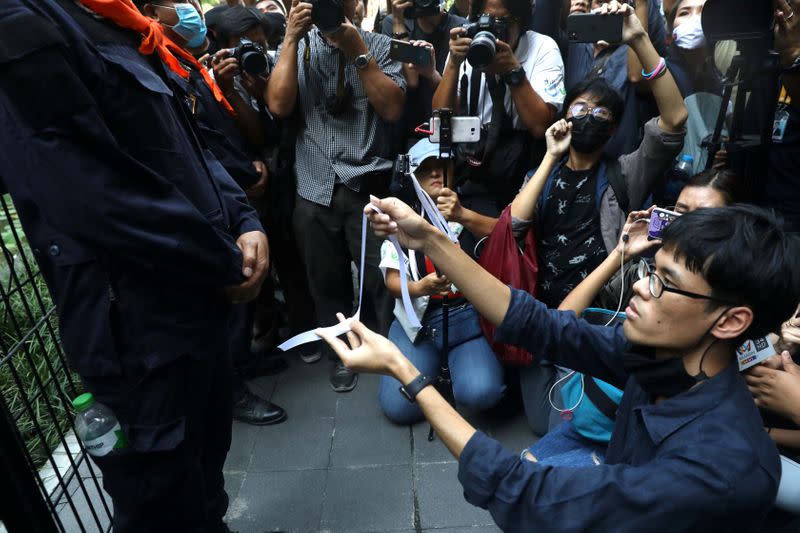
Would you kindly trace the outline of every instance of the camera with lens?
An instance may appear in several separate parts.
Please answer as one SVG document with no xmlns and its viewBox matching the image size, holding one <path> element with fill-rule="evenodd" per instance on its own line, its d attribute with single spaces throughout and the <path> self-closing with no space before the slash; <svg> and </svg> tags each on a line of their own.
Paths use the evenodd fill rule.
<svg viewBox="0 0 800 533">
<path fill-rule="evenodd" d="M 343 5 L 341 0 L 312 0 L 312 21 L 322 33 L 332 34 L 340 30 L 342 25 L 345 21 Z"/>
<path fill-rule="evenodd" d="M 472 39 L 467 55 L 467 59 L 472 66 L 477 69 L 484 69 L 491 63 L 495 56 L 496 52 L 496 42 L 498 39 L 504 41 L 507 39 L 507 23 L 504 19 L 498 18 L 494 18 L 489 15 L 481 15 L 476 22 L 464 24 L 465 36 Z"/>
<path fill-rule="evenodd" d="M 261 76 L 269 74 L 270 68 L 270 61 L 265 51 L 261 46 L 246 38 L 241 38 L 238 46 L 234 48 L 232 56 L 237 60 L 242 70 L 252 76 Z"/>
<path fill-rule="evenodd" d="M 413 5 L 404 11 L 403 16 L 408 19 L 413 19 L 425 16 L 438 14 L 440 11 L 440 0 L 413 0 Z"/>
</svg>

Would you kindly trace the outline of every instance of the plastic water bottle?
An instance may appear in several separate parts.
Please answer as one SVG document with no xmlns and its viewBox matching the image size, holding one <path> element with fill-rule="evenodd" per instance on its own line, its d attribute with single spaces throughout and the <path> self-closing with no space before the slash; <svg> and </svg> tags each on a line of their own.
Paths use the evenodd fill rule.
<svg viewBox="0 0 800 533">
<path fill-rule="evenodd" d="M 118 421 L 110 408 L 96 401 L 91 393 L 84 393 L 73 400 L 73 406 L 77 413 L 75 419 L 75 430 L 78 437 L 83 443 L 88 453 L 94 456 L 100 457 L 127 448 L 127 443 L 124 434 Z"/>
<path fill-rule="evenodd" d="M 673 169 L 673 178 L 678 181 L 685 183 L 691 179 L 693 175 L 693 170 L 694 160 L 692 155 L 688 154 L 683 154 Z"/>
</svg>

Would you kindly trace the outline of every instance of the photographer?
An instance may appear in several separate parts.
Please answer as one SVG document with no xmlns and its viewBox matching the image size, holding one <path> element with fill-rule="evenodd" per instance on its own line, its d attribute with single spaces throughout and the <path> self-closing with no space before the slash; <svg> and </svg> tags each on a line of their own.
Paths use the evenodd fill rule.
<svg viewBox="0 0 800 533">
<path fill-rule="evenodd" d="M 407 139 L 419 138 L 419 134 L 413 133 L 416 127 L 429 121 L 432 115 L 432 99 L 441 77 L 447 58 L 451 29 L 462 26 L 467 20 L 456 15 L 441 11 L 439 0 L 423 1 L 429 5 L 421 6 L 419 0 L 392 0 L 392 13 L 384 19 L 382 29 L 383 35 L 390 35 L 394 39 L 409 41 L 416 45 L 431 47 L 431 60 L 428 66 L 418 66 L 411 64 L 403 64 L 403 71 L 407 81 L 407 95 L 405 109 L 402 118 L 395 127 L 400 138 L 394 146 L 399 146 L 401 151 L 405 151 Z"/>
<path fill-rule="evenodd" d="M 492 408 L 502 398 L 505 387 L 502 368 L 481 330 L 475 310 L 444 276 L 439 276 L 428 258 L 411 250 L 403 250 L 409 259 L 408 269 L 402 273 L 400 260 L 392 243 L 387 240 L 382 244 L 380 267 L 384 275 L 386 286 L 395 298 L 394 317 L 388 336 L 427 376 L 438 376 L 443 356 L 447 355 L 454 398 L 458 405 L 477 410 Z M 422 138 L 409 151 L 410 171 L 414 173 L 422 189 L 435 201 L 444 185 L 446 160 L 439 159 L 439 145 Z M 425 418 L 419 408 L 396 393 L 400 384 L 395 379 L 384 376 L 380 382 L 378 396 L 382 410 L 391 421 L 398 424 L 412 424 Z M 422 325 L 421 329 L 412 327 L 407 321 L 401 297 L 400 275 L 406 276 L 413 306 Z M 470 251 L 472 239 L 460 224 L 451 223 L 450 228 L 458 237 L 461 248 Z M 447 313 L 448 345 L 444 347 L 443 316 Z"/>
<path fill-rule="evenodd" d="M 531 19 L 531 4 L 529 0 L 483 0 L 474 4 L 470 30 L 455 27 L 450 33 L 450 53 L 441 81 L 434 95 L 432 108 L 451 108 L 456 115 L 479 116 L 483 127 L 481 142 L 476 145 L 459 145 L 456 152 L 458 165 L 456 174 L 459 181 L 467 181 L 461 201 L 483 203 L 479 209 L 483 214 L 496 216 L 518 190 L 522 177 L 534 161 L 534 139 L 541 139 L 561 107 L 564 95 L 563 76 L 563 63 L 556 43 L 549 37 L 529 30 Z M 488 56 L 493 47 L 496 51 L 485 69 L 474 68 L 467 56 L 475 61 L 482 55 Z"/>
<path fill-rule="evenodd" d="M 386 190 L 393 165 L 385 151 L 385 123 L 399 119 L 403 111 L 405 83 L 400 65 L 389 58 L 390 38 L 358 29 L 350 23 L 355 7 L 355 0 L 346 0 L 340 5 L 332 0 L 322 0 L 313 6 L 321 19 L 312 20 L 312 4 L 294 1 L 289 18 L 285 38 L 266 92 L 269 111 L 284 119 L 296 111 L 300 122 L 296 145 L 297 198 L 293 219 L 317 314 L 321 322 L 332 319 L 336 312 L 351 309 L 353 299 L 350 260 L 360 257 L 362 207 L 367 202 L 369 192 Z M 371 235 L 366 243 L 365 303 L 372 303 L 381 329 L 386 330 L 391 319 L 392 300 L 385 288 L 378 269 L 380 241 Z M 339 393 L 355 388 L 357 377 L 338 362 L 331 373 L 331 385 Z M 340 7 L 346 20 L 341 24 Z M 312 21 L 319 26 L 312 30 Z"/>
</svg>

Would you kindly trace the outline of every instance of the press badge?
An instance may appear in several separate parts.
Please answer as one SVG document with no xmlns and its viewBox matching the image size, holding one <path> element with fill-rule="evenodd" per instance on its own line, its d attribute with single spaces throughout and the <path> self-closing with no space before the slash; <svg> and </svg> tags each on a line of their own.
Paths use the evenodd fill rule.
<svg viewBox="0 0 800 533">
<path fill-rule="evenodd" d="M 767 337 L 763 337 L 753 340 L 748 340 L 737 349 L 737 355 L 739 370 L 742 371 L 755 365 L 776 354 L 776 351 L 772 344 Z"/>
<path fill-rule="evenodd" d="M 776 112 L 773 127 L 772 141 L 778 143 L 782 143 L 789 118 L 789 111 L 785 105 L 780 105 Z"/>
</svg>

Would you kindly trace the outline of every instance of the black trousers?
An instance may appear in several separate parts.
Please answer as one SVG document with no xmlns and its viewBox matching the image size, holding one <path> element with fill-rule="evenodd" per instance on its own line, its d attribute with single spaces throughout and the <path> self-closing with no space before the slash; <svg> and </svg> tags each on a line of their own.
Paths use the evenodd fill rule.
<svg viewBox="0 0 800 533">
<path fill-rule="evenodd" d="M 369 201 L 368 193 L 356 193 L 342 184 L 335 188 L 330 206 L 323 206 L 297 197 L 293 220 L 299 248 L 304 261 L 310 290 L 314 303 L 319 325 L 326 326 L 337 323 L 336 313 L 340 312 L 348 316 L 353 312 L 353 287 L 350 263 L 352 259 L 358 267 L 360 259 L 363 208 Z M 391 321 L 394 300 L 386 289 L 382 275 L 379 269 L 381 240 L 367 227 L 362 320 L 386 336 Z"/>
<path fill-rule="evenodd" d="M 230 446 L 232 421 L 230 379 L 230 359 L 223 345 L 214 355 L 182 356 L 162 367 L 136 375 L 129 375 L 123 380 L 84 380 L 89 390 L 95 394 L 97 400 L 112 408 L 129 438 L 129 448 L 121 453 L 95 459 L 103 474 L 103 484 L 113 501 L 113 530 L 117 533 L 152 531 L 216 532 L 221 530 L 228 505 L 228 497 L 224 489 L 223 466 Z"/>
</svg>

